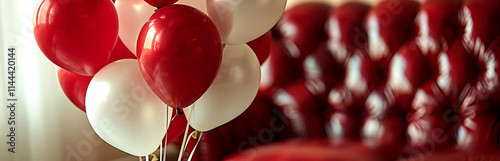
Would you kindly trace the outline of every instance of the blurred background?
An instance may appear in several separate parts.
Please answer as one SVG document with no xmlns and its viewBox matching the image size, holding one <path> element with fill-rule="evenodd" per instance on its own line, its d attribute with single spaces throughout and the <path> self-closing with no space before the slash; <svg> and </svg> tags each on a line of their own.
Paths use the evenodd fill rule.
<svg viewBox="0 0 500 161">
<path fill-rule="evenodd" d="M 16 96 L 18 100 L 16 111 L 16 138 L 15 153 L 6 151 L 11 146 L 7 144 L 9 129 L 5 127 L 10 112 L 8 108 L 0 109 L 0 161 L 114 161 L 137 160 L 137 159 L 114 148 L 104 142 L 97 136 L 88 123 L 85 113 L 76 108 L 64 95 L 59 86 L 56 75 L 56 67 L 44 57 L 38 48 L 34 39 L 32 27 L 32 19 L 34 10 L 37 4 L 37 0 L 1 0 L 0 5 L 0 58 L 1 62 L 0 69 L 1 82 L 0 91 L 1 105 L 5 108 L 6 89 L 6 72 L 7 49 L 11 47 L 16 48 L 16 63 L 17 67 L 16 74 Z M 288 0 L 288 7 L 305 2 L 318 1 L 334 5 L 338 5 L 348 0 Z M 352 0 L 372 4 L 376 3 L 380 0 Z M 203 0 L 183 0 L 184 3 L 198 3 Z"/>
</svg>

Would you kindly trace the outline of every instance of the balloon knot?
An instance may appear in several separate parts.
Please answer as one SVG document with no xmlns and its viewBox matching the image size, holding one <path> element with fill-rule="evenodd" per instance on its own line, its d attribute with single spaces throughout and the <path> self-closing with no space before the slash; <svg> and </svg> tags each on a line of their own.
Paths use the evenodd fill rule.
<svg viewBox="0 0 500 161">
<path fill-rule="evenodd" d="M 196 140 L 198 137 L 198 131 L 196 130 L 192 132 L 191 137 Z"/>
<path fill-rule="evenodd" d="M 156 155 L 152 153 L 152 154 L 149 155 L 153 156 L 152 160 L 150 161 L 158 161 L 159 160 L 157 156 Z"/>
<path fill-rule="evenodd" d="M 177 115 L 178 116 L 179 116 L 183 114 L 182 110 L 179 108 L 177 108 L 177 113 L 176 111 Z"/>
</svg>

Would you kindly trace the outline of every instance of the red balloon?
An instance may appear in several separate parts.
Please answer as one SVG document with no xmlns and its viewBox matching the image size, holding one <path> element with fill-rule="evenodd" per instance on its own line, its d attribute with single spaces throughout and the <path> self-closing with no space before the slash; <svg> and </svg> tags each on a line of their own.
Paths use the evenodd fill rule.
<svg viewBox="0 0 500 161">
<path fill-rule="evenodd" d="M 58 80 L 63 91 L 69 100 L 76 106 L 80 109 L 85 112 L 85 98 L 87 89 L 90 82 L 93 76 L 85 76 L 73 73 L 61 68 L 60 67 L 57 71 Z M 117 60 L 126 59 L 136 59 L 135 55 L 126 47 L 119 38 L 116 45 L 111 53 L 111 57 L 110 58 L 109 63 L 113 62 Z"/>
<path fill-rule="evenodd" d="M 251 47 L 255 54 L 256 54 L 261 65 L 263 64 L 265 60 L 267 60 L 268 57 L 270 52 L 272 37 L 271 38 L 271 33 L 269 30 L 267 33 L 256 39 L 247 43 L 248 46 Z"/>
<path fill-rule="evenodd" d="M 135 59 L 137 58 L 124 44 L 120 38 L 118 38 L 118 41 L 117 41 L 115 46 L 111 53 L 109 60 L 109 63 L 119 60 L 124 59 Z"/>
<path fill-rule="evenodd" d="M 179 0 L 143 0 L 152 6 L 157 7 L 163 7 L 169 5 L 171 5 L 178 1 Z"/>
<path fill-rule="evenodd" d="M 62 90 L 70 101 L 81 110 L 85 112 L 85 98 L 87 89 L 89 84 L 93 77 L 91 76 L 84 76 L 73 73 L 61 68 L 60 67 L 57 71 L 58 80 Z"/>
<path fill-rule="evenodd" d="M 108 63 L 109 57 L 118 37 L 118 20 L 117 13 L 112 1 L 106 0 L 44 0 L 37 9 L 34 20 L 34 35 L 38 45 L 47 58 L 55 64 L 67 70 L 80 75 L 91 76 Z"/>
<path fill-rule="evenodd" d="M 184 5 L 170 5 L 161 8 L 153 15 L 143 27 L 139 35 L 137 47 L 138 58 L 141 71 L 145 77 L 150 87 L 157 87 L 163 96 L 167 99 L 164 103 L 173 108 L 183 108 L 188 106 L 195 102 L 210 86 L 215 78 L 222 60 L 222 43 L 217 29 L 215 25 L 207 15 L 197 9 Z"/>
</svg>

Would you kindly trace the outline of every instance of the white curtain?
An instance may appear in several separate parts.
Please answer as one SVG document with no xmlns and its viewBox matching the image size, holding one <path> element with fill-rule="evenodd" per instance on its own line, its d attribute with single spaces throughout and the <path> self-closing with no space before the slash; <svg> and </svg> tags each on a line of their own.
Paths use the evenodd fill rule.
<svg viewBox="0 0 500 161">
<path fill-rule="evenodd" d="M 41 53 L 34 39 L 32 25 L 33 14 L 39 0 L 0 0 L 0 7 L 0 161 L 107 161 L 122 157 L 127 155 L 103 142 L 90 127 L 85 114 L 68 101 L 62 92 L 57 81 L 55 66 Z M 8 80 L 8 73 L 7 69 L 8 61 L 8 48 L 15 48 L 15 63 L 16 67 L 15 76 L 15 95 L 16 100 L 15 117 L 15 126 L 11 126 L 8 122 L 11 112 L 7 106 L 14 101 L 6 101 L 13 97 L 7 96 Z M 10 127 L 15 127 L 15 154 L 7 150 L 12 147 L 7 143 L 10 139 Z"/>
</svg>

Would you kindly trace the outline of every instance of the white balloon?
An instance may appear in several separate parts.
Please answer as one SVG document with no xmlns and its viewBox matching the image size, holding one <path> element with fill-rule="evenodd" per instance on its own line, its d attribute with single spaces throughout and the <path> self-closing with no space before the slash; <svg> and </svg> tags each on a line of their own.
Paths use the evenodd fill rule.
<svg viewBox="0 0 500 161">
<path fill-rule="evenodd" d="M 118 34 L 121 39 L 127 48 L 132 51 L 133 54 L 136 55 L 136 48 L 138 36 L 142 27 L 147 21 L 154 12 L 156 8 L 150 5 L 143 0 L 115 0 L 115 7 L 117 11 L 118 15 L 119 23 L 119 30 Z"/>
<path fill-rule="evenodd" d="M 269 30 L 277 23 L 284 11 L 287 0 L 207 0 L 207 10 L 209 15 L 217 27 L 224 43 L 231 45 L 243 44 L 258 38 Z"/>
<path fill-rule="evenodd" d="M 102 69 L 94 76 L 89 85 L 86 96 L 86 103 L 87 116 L 91 126 L 101 138 L 111 145 L 123 151 L 136 156 L 145 156 L 155 151 L 159 146 L 166 132 L 166 124 L 165 120 L 167 107 L 153 92 L 142 77 L 137 60 L 133 59 L 126 59 L 114 62 L 106 66 Z"/>
<path fill-rule="evenodd" d="M 198 9 L 205 13 L 207 13 L 207 9 L 205 0 L 179 0 L 179 1 L 175 3 L 178 4 L 182 4 L 190 6 Z"/>
<path fill-rule="evenodd" d="M 190 126 L 199 131 L 209 131 L 230 121 L 237 117 L 246 110 L 253 101 L 257 93 L 260 82 L 260 64 L 256 56 L 250 47 L 245 44 L 244 45 L 230 46 L 226 46 L 224 50 L 221 66 L 217 76 L 209 89 L 191 106 L 187 108 L 184 108 L 186 116 L 191 116 L 188 118 Z"/>
</svg>

